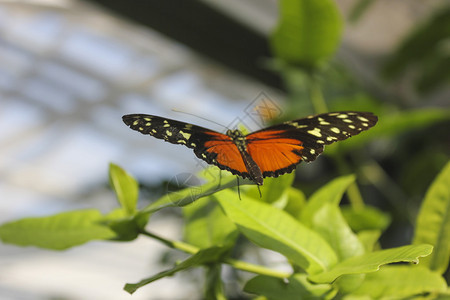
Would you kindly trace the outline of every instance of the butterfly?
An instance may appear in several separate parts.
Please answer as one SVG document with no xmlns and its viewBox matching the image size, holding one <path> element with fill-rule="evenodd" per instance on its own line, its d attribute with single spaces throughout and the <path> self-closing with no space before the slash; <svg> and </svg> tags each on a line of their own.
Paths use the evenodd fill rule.
<svg viewBox="0 0 450 300">
<path fill-rule="evenodd" d="M 192 149 L 197 157 L 207 162 L 242 178 L 248 178 L 258 185 L 262 185 L 264 177 L 277 177 L 283 174 L 292 172 L 301 161 L 309 162 L 313 161 L 324 151 L 324 146 L 349 138 L 373 127 L 378 121 L 378 117 L 369 112 L 344 111 L 320 114 L 286 122 L 259 130 L 246 135 L 239 130 L 227 130 L 225 134 L 202 127 L 187 123 L 157 116 L 142 114 L 129 114 L 122 117 L 124 123 L 134 130 L 174 144 L 180 144 Z"/>
</svg>

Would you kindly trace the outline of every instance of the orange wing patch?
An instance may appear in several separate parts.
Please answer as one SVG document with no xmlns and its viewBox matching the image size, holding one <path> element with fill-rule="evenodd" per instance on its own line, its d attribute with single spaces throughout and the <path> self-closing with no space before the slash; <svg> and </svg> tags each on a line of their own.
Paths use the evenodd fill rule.
<svg viewBox="0 0 450 300">
<path fill-rule="evenodd" d="M 227 136 L 226 136 L 228 140 L 213 140 L 209 141 L 204 144 L 206 151 L 210 154 L 215 154 L 216 156 L 212 162 L 214 164 L 218 166 L 219 168 L 230 171 L 232 174 L 239 175 L 245 178 L 249 176 L 248 172 L 245 166 L 241 155 L 238 149 L 232 140 Z"/>
<path fill-rule="evenodd" d="M 302 146 L 302 142 L 296 139 L 288 138 L 282 136 L 280 131 L 264 131 L 251 134 L 247 137 L 247 147 L 249 153 L 261 170 L 264 177 L 277 177 L 280 175 L 291 172 L 302 159 L 301 152 L 304 147 Z"/>
</svg>

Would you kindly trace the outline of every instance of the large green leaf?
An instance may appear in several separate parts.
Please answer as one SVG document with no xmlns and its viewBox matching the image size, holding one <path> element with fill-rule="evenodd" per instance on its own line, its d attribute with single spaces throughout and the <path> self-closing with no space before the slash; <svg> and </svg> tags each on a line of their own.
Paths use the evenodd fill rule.
<svg viewBox="0 0 450 300">
<path fill-rule="evenodd" d="M 337 206 L 339 203 L 345 191 L 349 186 L 355 179 L 355 175 L 347 175 L 335 179 L 328 183 L 324 186 L 315 192 L 309 199 L 306 206 L 302 209 L 300 219 L 302 223 L 308 226 L 312 226 L 312 220 L 317 212 L 325 203 L 331 203 Z"/>
<path fill-rule="evenodd" d="M 223 255 L 227 250 L 219 247 L 214 247 L 201 250 L 187 259 L 168 270 L 159 273 L 155 275 L 148 278 L 144 279 L 137 283 L 131 284 L 130 283 L 125 285 L 124 289 L 131 294 L 135 292 L 138 289 L 152 282 L 167 276 L 171 276 L 180 271 L 190 268 L 200 266 L 207 263 L 218 262 Z"/>
<path fill-rule="evenodd" d="M 184 217 L 186 222 L 184 234 L 185 239 L 187 242 L 200 248 L 208 248 L 214 246 L 218 246 L 233 245 L 238 235 L 238 230 L 234 224 L 224 213 L 216 201 L 210 201 L 217 198 L 214 194 L 208 198 L 201 199 L 183 208 Z"/>
<path fill-rule="evenodd" d="M 285 193 L 290 186 L 291 186 L 295 176 L 294 172 L 275 178 L 271 178 L 269 177 L 264 179 L 264 184 L 259 187 L 261 193 L 261 197 L 257 186 L 246 187 L 248 188 L 246 195 L 258 200 L 269 203 L 272 203 L 278 200 L 282 197 L 288 197 Z"/>
<path fill-rule="evenodd" d="M 109 213 L 103 218 L 101 223 L 106 225 L 117 234 L 112 240 L 119 241 L 130 241 L 136 239 L 145 227 L 148 222 L 149 214 L 137 214 L 133 216 L 129 216 L 124 210 L 123 208 L 117 208 Z"/>
<path fill-rule="evenodd" d="M 341 207 L 341 211 L 346 220 L 352 229 L 356 232 L 363 230 L 379 230 L 383 231 L 390 225 L 391 219 L 389 215 L 379 210 L 378 208 L 370 206 L 364 206 L 364 208 L 356 209 L 349 205 L 345 205 Z"/>
<path fill-rule="evenodd" d="M 0 225 L 0 237 L 3 242 L 23 246 L 33 246 L 56 250 L 62 250 L 85 243 L 92 240 L 103 240 L 110 239 L 115 237 L 115 233 L 106 226 L 100 224 L 103 219 L 102 214 L 96 210 L 80 210 L 78 211 L 66 212 L 58 214 L 52 216 L 27 218 Z"/>
<path fill-rule="evenodd" d="M 433 182 L 426 195 L 418 216 L 415 234 L 413 244 L 429 243 L 434 246 L 434 252 L 428 257 L 421 261 L 432 270 L 436 271 L 442 275 L 448 267 L 450 252 L 450 161 Z"/>
<path fill-rule="evenodd" d="M 330 203 L 325 203 L 315 214 L 312 221 L 312 229 L 319 233 L 331 246 L 336 253 L 340 261 L 344 260 L 351 257 L 361 255 L 365 253 L 365 250 L 358 238 L 352 231 L 342 215 L 337 205 Z"/>
<path fill-rule="evenodd" d="M 139 189 L 138 183 L 133 177 L 120 167 L 110 162 L 109 176 L 110 184 L 114 191 L 121 206 L 128 215 L 133 215 L 135 212 L 138 199 L 138 195 Z"/>
<path fill-rule="evenodd" d="M 423 244 L 421 245 L 412 245 L 378 251 L 365 254 L 360 256 L 352 257 L 335 265 L 331 270 L 322 273 L 311 275 L 307 278 L 316 283 L 330 283 L 340 276 L 348 274 L 356 274 L 373 272 L 379 270 L 380 266 L 391 263 L 400 262 L 410 262 L 417 263 L 419 262 L 418 258 L 429 255 L 432 251 L 433 247 L 430 245 Z"/>
<path fill-rule="evenodd" d="M 313 284 L 307 280 L 307 275 L 303 274 L 295 274 L 286 280 L 262 275 L 257 276 L 249 280 L 244 287 L 244 291 L 246 292 L 264 296 L 271 300 L 287 300 L 310 299 L 331 299 L 335 294 L 330 285 L 326 284 Z"/>
<path fill-rule="evenodd" d="M 270 39 L 272 49 L 275 56 L 289 63 L 301 65 L 309 67 L 314 67 L 332 55 L 336 50 L 339 45 L 343 23 L 338 9 L 335 2 L 331 0 L 280 0 L 280 19 L 278 24 Z"/>
<path fill-rule="evenodd" d="M 384 297 L 389 297 L 389 299 L 401 299 L 415 295 L 430 292 L 443 292 L 446 290 L 447 286 L 446 282 L 442 276 L 424 267 L 418 266 L 416 269 L 410 266 L 398 265 L 384 266 L 377 272 L 366 274 L 365 280 L 363 282 L 351 295 L 364 295 L 369 296 L 373 299 L 380 299 Z"/>
<path fill-rule="evenodd" d="M 262 247 L 273 250 L 282 254 L 309 273 L 312 274 L 327 270 L 336 263 L 337 259 L 336 255 L 329 245 L 316 233 L 303 225 L 287 213 L 265 203 L 253 200 L 249 198 L 244 198 L 240 201 L 235 199 L 230 191 L 223 191 L 217 195 L 219 202 L 226 214 L 238 227 L 241 232 L 250 240 Z"/>
<path fill-rule="evenodd" d="M 306 197 L 302 191 L 292 187 L 290 187 L 287 191 L 287 202 L 284 208 L 284 210 L 293 216 L 294 218 L 299 219 L 302 211 L 306 204 Z"/>
</svg>

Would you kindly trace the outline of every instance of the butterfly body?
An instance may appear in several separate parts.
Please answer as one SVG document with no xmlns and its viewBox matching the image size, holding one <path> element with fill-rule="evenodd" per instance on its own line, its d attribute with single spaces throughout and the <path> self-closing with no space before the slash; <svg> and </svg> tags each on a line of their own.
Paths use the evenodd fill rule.
<svg viewBox="0 0 450 300">
<path fill-rule="evenodd" d="M 378 118 L 371 113 L 350 111 L 328 113 L 286 122 L 253 132 L 247 135 L 238 130 L 229 130 L 224 134 L 205 128 L 191 124 L 156 116 L 140 114 L 123 115 L 123 122 L 132 129 L 175 144 L 181 144 L 193 149 L 197 157 L 224 170 L 227 170 L 234 174 L 251 180 L 262 186 L 264 177 L 277 177 L 283 174 L 292 172 L 301 161 L 309 162 L 314 160 L 323 152 L 324 146 L 350 137 L 370 128 L 376 124 Z"/>
</svg>

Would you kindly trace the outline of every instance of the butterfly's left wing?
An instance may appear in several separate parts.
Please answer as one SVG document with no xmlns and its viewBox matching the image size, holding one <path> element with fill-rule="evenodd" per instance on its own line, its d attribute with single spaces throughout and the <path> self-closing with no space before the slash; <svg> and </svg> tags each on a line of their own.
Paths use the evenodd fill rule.
<svg viewBox="0 0 450 300">
<path fill-rule="evenodd" d="M 371 113 L 365 112 L 354 112 L 338 112 L 328 113 L 312 116 L 305 118 L 286 122 L 254 132 L 246 136 L 248 152 L 261 169 L 264 177 L 276 177 L 283 174 L 288 173 L 295 169 L 296 165 L 303 161 L 309 162 L 314 160 L 323 152 L 324 146 L 339 141 L 344 140 L 374 126 L 377 121 L 377 117 Z"/>
<path fill-rule="evenodd" d="M 249 177 L 248 173 L 238 149 L 230 137 L 224 134 L 202 127 L 187 123 L 152 115 L 138 114 L 130 114 L 122 117 L 124 123 L 132 129 L 144 134 L 146 134 L 173 144 L 180 144 L 192 149 L 197 157 L 224 170 L 227 170 L 236 175 L 240 175 L 245 178 Z"/>
</svg>

